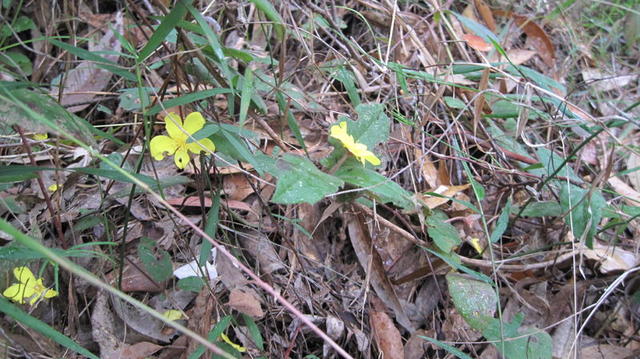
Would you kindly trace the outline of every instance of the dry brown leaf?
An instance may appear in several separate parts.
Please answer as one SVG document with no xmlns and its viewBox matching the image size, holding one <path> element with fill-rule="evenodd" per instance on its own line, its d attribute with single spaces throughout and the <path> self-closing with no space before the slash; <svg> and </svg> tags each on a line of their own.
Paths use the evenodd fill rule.
<svg viewBox="0 0 640 359">
<path fill-rule="evenodd" d="M 532 58 L 536 53 L 537 52 L 529 50 L 521 49 L 511 49 L 507 51 L 507 55 L 509 59 L 512 63 L 516 65 L 520 65 L 526 62 Z"/>
<path fill-rule="evenodd" d="M 484 0 L 474 0 L 475 7 L 485 23 L 489 29 L 494 33 L 496 29 L 496 25 L 491 8 L 486 4 Z"/>
<path fill-rule="evenodd" d="M 251 256 L 257 260 L 260 265 L 260 272 L 270 274 L 276 271 L 287 268 L 276 251 L 274 245 L 264 233 L 256 230 L 243 230 L 238 232 L 238 239 L 242 246 Z"/>
<path fill-rule="evenodd" d="M 462 37 L 467 43 L 470 47 L 478 51 L 485 52 L 487 52 L 494 48 L 493 47 L 493 46 L 485 41 L 480 37 L 476 35 L 470 34 L 464 34 Z"/>
<path fill-rule="evenodd" d="M 437 188 L 433 190 L 427 191 L 439 194 L 447 198 L 433 196 L 431 195 L 423 195 L 422 199 L 429 209 L 433 209 L 448 202 L 450 198 L 455 196 L 458 193 L 465 190 L 471 185 L 466 184 L 465 185 L 451 186 L 441 185 Z"/>
<path fill-rule="evenodd" d="M 628 204 L 632 206 L 636 206 L 640 205 L 640 193 L 635 190 L 619 178 L 617 177 L 612 177 L 608 179 L 608 183 L 612 186 L 615 191 L 624 196 L 624 201 Z"/>
<path fill-rule="evenodd" d="M 375 312 L 370 313 L 370 323 L 373 330 L 373 336 L 379 350 L 382 354 L 382 358 L 387 359 L 404 358 L 404 350 L 401 336 L 399 331 L 395 326 L 392 319 L 384 312 L 379 312 L 375 311 Z"/>
<path fill-rule="evenodd" d="M 230 199 L 235 200 L 241 201 L 251 194 L 254 193 L 254 189 L 251 184 L 248 180 L 246 175 L 239 173 L 228 175 L 223 177 L 223 188 L 225 196 Z"/>
<path fill-rule="evenodd" d="M 633 350 L 613 345 L 605 344 L 600 345 L 596 345 L 583 348 L 580 352 L 580 357 L 583 359 L 610 359 L 617 358 L 621 359 L 630 358 L 633 354 Z"/>
<path fill-rule="evenodd" d="M 362 267 L 368 274 L 372 286 L 382 301 L 393 310 L 397 321 L 406 329 L 412 333 L 415 329 L 398 298 L 392 284 L 384 270 L 383 264 L 379 254 L 373 245 L 364 217 L 356 207 L 352 205 L 350 213 L 345 213 L 347 217 L 347 225 L 349 237 L 359 262 Z"/>
<path fill-rule="evenodd" d="M 640 191 L 640 156 L 634 152 L 630 153 L 630 154 L 626 164 L 627 170 L 632 170 L 634 171 L 627 174 L 627 175 L 632 186 L 636 191 Z"/>
<path fill-rule="evenodd" d="M 261 306 L 260 302 L 251 294 L 246 292 L 239 289 L 233 289 L 230 293 L 229 298 L 228 305 L 232 308 L 240 312 L 250 316 L 257 319 L 264 316 Z"/>
<path fill-rule="evenodd" d="M 117 350 L 109 355 L 103 356 L 101 357 L 108 359 L 143 359 L 148 357 L 152 355 L 164 347 L 154 344 L 150 342 L 140 342 L 132 345 L 124 344 Z"/>
<path fill-rule="evenodd" d="M 519 15 L 509 11 L 498 10 L 494 13 L 499 16 L 508 17 L 512 18 L 519 27 L 524 31 L 527 36 L 527 42 L 536 50 L 538 55 L 539 55 L 548 67 L 553 67 L 555 63 L 555 51 L 552 43 L 544 30 L 538 25 L 525 16 Z"/>
<path fill-rule="evenodd" d="M 581 253 L 586 257 L 600 263 L 599 269 L 601 273 L 606 274 L 613 272 L 620 272 L 628 270 L 634 267 L 640 263 L 640 261 L 636 254 L 626 250 L 610 245 L 606 245 L 599 242 L 594 242 L 592 250 L 586 247 L 581 248 Z"/>
<path fill-rule="evenodd" d="M 127 263 L 123 272 L 122 282 L 122 286 L 121 290 L 126 293 L 131 292 L 148 292 L 155 293 L 163 291 L 164 287 L 159 283 L 155 283 L 149 276 L 142 272 L 139 268 L 142 268 L 142 264 L 138 263 L 134 265 Z"/>
<path fill-rule="evenodd" d="M 588 68 L 581 71 L 584 82 L 591 83 L 596 90 L 604 92 L 625 87 L 638 77 L 637 75 L 609 75 L 598 69 L 594 68 Z"/>
<path fill-rule="evenodd" d="M 427 158 L 420 149 L 415 149 L 415 158 L 421 163 L 421 167 L 422 173 L 424 180 L 428 183 L 430 187 L 435 188 L 440 184 L 438 178 L 438 171 L 435 166 L 434 163 Z"/>
<path fill-rule="evenodd" d="M 78 112 L 88 107 L 90 102 L 102 91 L 107 87 L 112 76 L 111 72 L 97 66 L 95 62 L 87 60 L 81 60 L 77 66 L 68 72 L 64 78 L 63 89 L 63 93 L 59 103 L 65 106 L 71 106 L 66 109 L 72 112 Z M 121 47 L 120 42 L 114 33 L 123 33 L 123 20 L 122 13 L 118 13 L 115 17 L 115 24 L 107 30 L 101 40 L 96 44 L 90 43 L 89 51 L 94 52 L 109 52 L 109 54 L 101 55 L 105 60 L 112 62 L 117 62 L 119 57 L 116 53 L 120 53 Z M 58 98 L 59 88 L 56 87 L 51 90 L 50 95 L 55 98 Z"/>
</svg>

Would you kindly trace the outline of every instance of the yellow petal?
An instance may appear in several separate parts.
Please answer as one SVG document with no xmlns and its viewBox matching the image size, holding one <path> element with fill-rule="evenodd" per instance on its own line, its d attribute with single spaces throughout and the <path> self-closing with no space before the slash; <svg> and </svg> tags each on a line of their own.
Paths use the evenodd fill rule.
<svg viewBox="0 0 640 359">
<path fill-rule="evenodd" d="M 176 165 L 179 169 L 184 169 L 187 165 L 189 162 L 189 156 L 186 147 L 181 147 L 183 148 L 178 148 L 174 155 L 174 161 Z"/>
<path fill-rule="evenodd" d="M 210 139 L 206 138 L 202 139 L 197 142 L 189 143 L 187 145 L 187 149 L 191 152 L 197 154 L 204 151 L 208 152 L 203 149 L 203 147 L 212 152 L 215 150 L 215 145 Z"/>
<path fill-rule="evenodd" d="M 347 123 L 344 121 L 336 125 L 332 126 L 330 129 L 330 136 L 337 139 L 345 145 L 345 147 L 355 143 L 353 137 L 347 133 Z"/>
<path fill-rule="evenodd" d="M 201 129 L 202 129 L 206 121 L 203 117 L 200 112 L 193 112 L 186 116 L 183 127 L 190 135 L 192 135 Z"/>
<path fill-rule="evenodd" d="M 366 145 L 360 143 L 356 143 L 353 145 L 346 148 L 359 160 L 364 164 L 366 159 L 368 161 L 374 165 L 378 165 L 381 163 L 379 158 L 378 158 L 370 151 L 368 151 Z"/>
<path fill-rule="evenodd" d="M 48 185 L 48 189 L 50 192 L 54 192 L 58 190 L 59 188 L 58 184 L 55 183 L 53 184 L 49 186 Z"/>
<path fill-rule="evenodd" d="M 165 126 L 168 133 L 171 138 L 177 141 L 184 141 L 188 136 L 184 133 L 183 129 L 183 123 L 181 118 L 176 114 L 172 112 L 168 114 L 165 118 Z"/>
<path fill-rule="evenodd" d="M 36 281 L 35 277 L 28 267 L 24 266 L 20 266 L 22 267 L 15 267 L 13 271 L 14 274 L 16 278 L 20 283 L 25 284 L 26 284 L 30 282 L 30 285 L 35 285 Z"/>
<path fill-rule="evenodd" d="M 241 352 L 241 353 L 246 351 L 246 348 L 242 346 L 231 341 L 225 333 L 221 333 L 220 336 L 221 339 L 225 342 L 231 346 L 239 352 Z"/>
<path fill-rule="evenodd" d="M 25 289 L 24 285 L 20 284 L 14 284 L 9 287 L 3 292 L 3 296 L 23 305 L 25 296 L 24 293 Z"/>
<path fill-rule="evenodd" d="M 183 315 L 181 311 L 177 310 L 168 310 L 163 313 L 163 315 L 164 317 L 171 321 L 178 320 L 183 318 Z"/>
<path fill-rule="evenodd" d="M 157 160 L 161 160 L 165 157 L 165 153 L 168 153 L 168 155 L 172 155 L 178 147 L 177 143 L 174 139 L 163 135 L 152 137 L 150 144 L 150 151 L 153 158 Z"/>
<path fill-rule="evenodd" d="M 46 133 L 37 133 L 33 135 L 32 138 L 37 141 L 42 141 L 48 139 L 48 134 Z"/>
<path fill-rule="evenodd" d="M 476 250 L 478 254 L 482 254 L 483 250 L 483 249 L 480 243 L 480 239 L 476 237 L 472 238 L 471 238 L 469 242 L 472 247 Z"/>
<path fill-rule="evenodd" d="M 58 296 L 58 292 L 54 290 L 50 289 L 48 289 L 44 294 L 44 298 L 52 298 Z"/>
</svg>

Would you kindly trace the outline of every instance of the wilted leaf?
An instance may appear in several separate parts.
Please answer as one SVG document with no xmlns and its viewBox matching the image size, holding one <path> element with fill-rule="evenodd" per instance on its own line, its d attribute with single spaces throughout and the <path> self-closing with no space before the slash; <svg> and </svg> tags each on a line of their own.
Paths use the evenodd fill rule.
<svg viewBox="0 0 640 359">
<path fill-rule="evenodd" d="M 485 52 L 489 51 L 493 49 L 493 46 L 485 41 L 479 36 L 471 34 L 464 34 L 462 37 L 467 43 L 470 47 L 478 51 Z"/>
<path fill-rule="evenodd" d="M 495 12 L 497 16 L 511 17 L 519 27 L 521 27 L 527 36 L 527 40 L 536 51 L 539 56 L 540 56 L 547 66 L 553 67 L 555 63 L 555 51 L 552 43 L 543 29 L 525 16 L 518 15 L 509 11 L 499 10 Z"/>
<path fill-rule="evenodd" d="M 638 257 L 635 253 L 617 247 L 613 245 L 606 245 L 599 242 L 595 242 L 592 250 L 584 246 L 580 251 L 588 258 L 594 260 L 600 263 L 599 270 L 604 274 L 608 274 L 614 272 L 622 272 L 635 267 L 640 261 Z"/>
<path fill-rule="evenodd" d="M 629 205 L 634 206 L 640 206 L 640 193 L 632 188 L 620 179 L 617 177 L 612 177 L 608 179 L 608 183 L 614 188 L 614 190 L 624 197 L 624 201 L 628 203 Z"/>
<path fill-rule="evenodd" d="M 471 185 L 466 184 L 464 185 L 454 186 L 440 185 L 439 187 L 432 191 L 427 192 L 426 194 L 422 196 L 422 199 L 428 208 L 433 209 L 438 207 L 450 201 L 450 199 L 460 192 L 464 191 Z M 436 196 L 429 193 L 435 193 L 441 196 Z"/>
<path fill-rule="evenodd" d="M 404 350 L 402 342 L 402 338 L 399 331 L 395 326 L 393 320 L 385 313 L 376 311 L 371 313 L 370 314 L 370 323 L 373 330 L 373 336 L 379 350 L 382 354 L 382 358 L 404 358 Z"/>
<path fill-rule="evenodd" d="M 232 308 L 253 318 L 260 318 L 264 316 L 261 306 L 260 302 L 251 294 L 246 292 L 239 289 L 233 289 L 230 293 L 229 298 L 228 305 Z"/>
</svg>

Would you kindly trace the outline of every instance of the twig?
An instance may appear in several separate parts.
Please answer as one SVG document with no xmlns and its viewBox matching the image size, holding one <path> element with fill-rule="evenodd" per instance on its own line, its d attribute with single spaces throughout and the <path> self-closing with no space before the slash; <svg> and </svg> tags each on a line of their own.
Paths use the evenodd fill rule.
<svg viewBox="0 0 640 359">
<path fill-rule="evenodd" d="M 61 219 L 59 215 L 55 210 L 52 203 L 49 195 L 45 186 L 40 172 L 37 170 L 37 181 L 44 198 L 47 205 L 48 210 L 53 220 L 54 224 L 58 237 L 58 239 L 64 249 L 68 249 L 68 244 L 64 236 L 64 233 L 62 229 Z M 19 134 L 22 140 L 23 146 L 28 155 L 30 162 L 32 166 L 37 167 L 37 164 L 34 157 L 28 140 L 24 134 L 24 132 L 20 126 L 14 126 L 14 128 Z"/>
</svg>

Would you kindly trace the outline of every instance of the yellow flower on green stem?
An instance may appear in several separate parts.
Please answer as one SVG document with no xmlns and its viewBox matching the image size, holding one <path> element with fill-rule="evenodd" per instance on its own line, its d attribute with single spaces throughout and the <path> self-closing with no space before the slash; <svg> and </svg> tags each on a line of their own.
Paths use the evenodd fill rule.
<svg viewBox="0 0 640 359">
<path fill-rule="evenodd" d="M 355 142 L 353 136 L 349 135 L 347 131 L 347 124 L 345 120 L 337 125 L 333 125 L 330 129 L 330 136 L 340 141 L 346 149 L 354 155 L 364 165 L 366 160 L 367 161 L 376 166 L 381 163 L 380 159 L 372 152 L 367 150 L 367 146 L 361 143 Z"/>
<path fill-rule="evenodd" d="M 13 271 L 14 275 L 19 282 L 10 286 L 3 292 L 3 296 L 8 298 L 17 303 L 24 304 L 26 299 L 30 299 L 29 304 L 32 305 L 36 303 L 38 299 L 42 297 L 47 298 L 52 298 L 58 295 L 57 291 L 48 288 L 43 285 L 43 279 L 41 278 L 36 279 L 35 277 L 28 267 L 23 266 L 14 268 Z"/>
<path fill-rule="evenodd" d="M 181 169 L 185 168 L 190 159 L 189 152 L 197 154 L 205 150 L 214 151 L 216 147 L 211 140 L 207 138 L 187 143 L 190 137 L 204 127 L 205 120 L 199 112 L 192 112 L 185 118 L 184 123 L 180 116 L 174 113 L 167 115 L 164 120 L 168 136 L 162 135 L 153 137 L 150 142 L 150 149 L 152 157 L 157 160 L 162 160 L 166 154 L 174 156 L 174 161 L 177 167 Z"/>
</svg>

